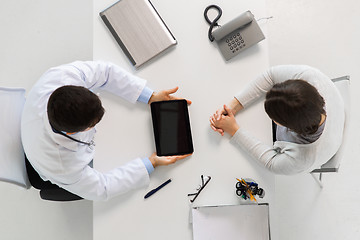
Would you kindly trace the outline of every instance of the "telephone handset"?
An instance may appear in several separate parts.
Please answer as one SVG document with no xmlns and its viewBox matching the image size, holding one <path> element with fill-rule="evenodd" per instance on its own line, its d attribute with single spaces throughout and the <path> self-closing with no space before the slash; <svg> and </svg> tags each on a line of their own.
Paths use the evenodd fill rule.
<svg viewBox="0 0 360 240">
<path fill-rule="evenodd" d="M 216 41 L 223 56 L 226 60 L 230 60 L 230 59 L 238 54 L 242 51 L 248 48 L 265 39 L 265 37 L 257 23 L 255 19 L 253 14 L 249 11 L 244 12 L 234 19 L 220 27 L 217 22 L 221 16 L 222 12 L 221 8 L 216 5 L 210 5 L 205 9 L 204 14 L 205 19 L 210 25 L 208 36 L 210 41 Z M 210 21 L 207 15 L 208 9 L 215 8 L 218 12 L 218 16 L 212 21 Z M 214 26 L 218 26 L 218 28 L 213 31 Z"/>
<path fill-rule="evenodd" d="M 218 41 L 227 35 L 233 32 L 234 31 L 239 30 L 245 27 L 253 21 L 253 16 L 250 11 L 247 11 L 231 21 L 212 32 L 212 34 L 215 40 Z"/>
</svg>

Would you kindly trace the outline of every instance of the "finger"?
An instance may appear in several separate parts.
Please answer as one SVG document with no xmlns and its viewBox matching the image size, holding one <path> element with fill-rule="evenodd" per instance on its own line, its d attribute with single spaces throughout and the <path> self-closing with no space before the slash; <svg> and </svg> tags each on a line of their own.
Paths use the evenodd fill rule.
<svg viewBox="0 0 360 240">
<path fill-rule="evenodd" d="M 219 128 L 216 128 L 216 132 L 217 132 L 222 135 L 224 134 L 224 133 L 223 129 Z"/>
<path fill-rule="evenodd" d="M 166 157 L 167 161 L 167 164 L 171 164 L 177 162 L 175 161 L 181 160 L 191 155 L 192 154 L 188 154 L 184 155 L 180 155 L 170 156 Z"/>
<path fill-rule="evenodd" d="M 216 119 L 219 120 L 220 120 L 222 115 L 226 114 L 225 110 L 224 109 L 220 109 L 217 113 L 216 111 Z"/>
<path fill-rule="evenodd" d="M 212 118 L 214 122 L 219 120 L 219 116 L 220 116 L 222 115 L 214 114 L 213 114 Z"/>
<path fill-rule="evenodd" d="M 171 89 L 165 90 L 163 91 L 167 94 L 171 94 L 175 93 L 178 89 L 180 87 L 176 87 Z"/>
<path fill-rule="evenodd" d="M 216 131 L 223 135 L 224 132 L 223 129 L 222 129 L 218 127 L 216 122 L 219 121 L 213 116 L 211 117 L 210 118 L 211 127 L 215 130 L 213 131 Z M 220 121 L 223 117 L 224 116 L 220 116 L 220 120 L 219 118 Z"/>
<path fill-rule="evenodd" d="M 224 108 L 221 108 L 217 110 L 216 113 L 216 114 L 220 116 L 221 115 L 227 114 Z"/>
<path fill-rule="evenodd" d="M 227 112 L 230 117 L 234 116 L 234 115 L 230 108 L 229 108 L 225 105 L 224 104 L 224 108 L 226 112 Z"/>
<path fill-rule="evenodd" d="M 223 132 L 223 130 L 219 128 L 214 127 L 216 126 L 211 125 L 210 126 L 214 131 L 219 133 L 220 134 L 224 133 Z"/>
<path fill-rule="evenodd" d="M 190 154 L 180 155 L 178 155 L 176 156 L 181 158 L 179 159 L 183 159 L 192 155 L 194 153 L 188 153 Z"/>
<path fill-rule="evenodd" d="M 210 121 L 213 126 L 217 128 L 217 127 L 216 124 L 217 126 L 215 118 L 213 117 L 209 119 L 211 120 Z"/>
<path fill-rule="evenodd" d="M 190 100 L 186 99 L 173 96 L 170 95 L 169 98 L 171 100 L 186 100 L 187 104 L 189 105 L 193 102 Z"/>
<path fill-rule="evenodd" d="M 219 129 L 215 132 L 217 132 L 221 135 L 222 135 L 223 137 L 224 133 L 222 129 Z"/>
<path fill-rule="evenodd" d="M 159 163 L 160 161 L 159 166 L 168 165 L 172 164 L 176 162 L 176 159 L 172 157 L 164 157 L 159 160 Z"/>
<path fill-rule="evenodd" d="M 218 132 L 218 128 L 214 127 L 216 126 L 211 125 L 210 126 L 212 129 L 213 130 L 216 132 Z"/>
<path fill-rule="evenodd" d="M 188 154 L 184 155 L 179 155 L 175 156 L 175 161 L 181 160 L 186 158 L 192 155 L 193 154 Z"/>
<path fill-rule="evenodd" d="M 219 133 L 222 134 L 223 132 L 224 131 L 220 128 L 215 127 L 214 125 L 210 125 L 210 126 L 214 131 Z"/>
<path fill-rule="evenodd" d="M 210 119 L 210 124 L 211 122 L 210 127 L 216 132 L 217 132 L 223 136 L 224 134 L 224 133 L 223 129 L 219 128 L 216 127 L 214 122 L 213 122 L 211 118 Z"/>
<path fill-rule="evenodd" d="M 210 121 L 210 128 L 211 126 L 212 130 L 217 131 L 217 130 Z"/>
</svg>

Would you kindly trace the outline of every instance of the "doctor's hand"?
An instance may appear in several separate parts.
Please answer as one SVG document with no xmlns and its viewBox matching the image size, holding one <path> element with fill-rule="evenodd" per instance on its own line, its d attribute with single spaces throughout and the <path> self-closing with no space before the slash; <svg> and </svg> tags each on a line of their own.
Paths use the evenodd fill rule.
<svg viewBox="0 0 360 240">
<path fill-rule="evenodd" d="M 173 94 L 180 88 L 178 87 L 176 87 L 171 89 L 165 90 L 163 90 L 158 92 L 154 92 L 151 97 L 148 103 L 149 104 L 151 104 L 153 102 L 161 101 L 176 100 L 182 99 L 184 98 L 179 98 L 172 95 Z M 193 103 L 189 100 L 185 99 L 189 105 L 190 104 Z"/>
<path fill-rule="evenodd" d="M 158 166 L 160 166 L 172 164 L 179 160 L 183 159 L 193 154 L 182 155 L 170 156 L 161 156 L 161 157 L 156 155 L 156 153 L 153 153 L 149 158 L 154 168 L 155 168 Z"/>
<path fill-rule="evenodd" d="M 230 108 L 228 108 L 225 104 L 224 106 L 224 110 L 226 111 L 227 115 L 222 114 L 220 115 L 216 113 L 212 116 L 210 118 L 210 124 L 211 128 L 218 132 L 223 136 L 225 131 L 226 132 L 232 136 L 234 135 L 239 128 L 234 115 Z"/>
</svg>

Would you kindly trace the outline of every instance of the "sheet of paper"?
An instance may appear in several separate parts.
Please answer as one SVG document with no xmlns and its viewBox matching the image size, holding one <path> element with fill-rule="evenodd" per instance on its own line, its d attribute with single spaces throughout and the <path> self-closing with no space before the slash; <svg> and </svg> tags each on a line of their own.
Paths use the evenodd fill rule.
<svg viewBox="0 0 360 240">
<path fill-rule="evenodd" d="M 249 205 L 214 206 L 207 206 L 194 208 L 192 209 L 193 223 L 193 240 L 211 240 L 215 239 L 238 240 L 266 240 L 270 239 L 269 220 L 269 209 L 268 205 L 262 205 L 253 204 Z"/>
</svg>

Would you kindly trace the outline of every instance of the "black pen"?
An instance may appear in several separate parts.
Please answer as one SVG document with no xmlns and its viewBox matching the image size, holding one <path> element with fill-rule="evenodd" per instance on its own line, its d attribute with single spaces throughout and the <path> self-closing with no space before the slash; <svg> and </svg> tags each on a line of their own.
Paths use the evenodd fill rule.
<svg viewBox="0 0 360 240">
<path fill-rule="evenodd" d="M 155 193 L 166 185 L 171 182 L 171 179 L 168 179 L 167 181 L 162 184 L 158 187 L 154 189 L 147 193 L 144 197 L 145 199 L 149 197 Z"/>
</svg>

